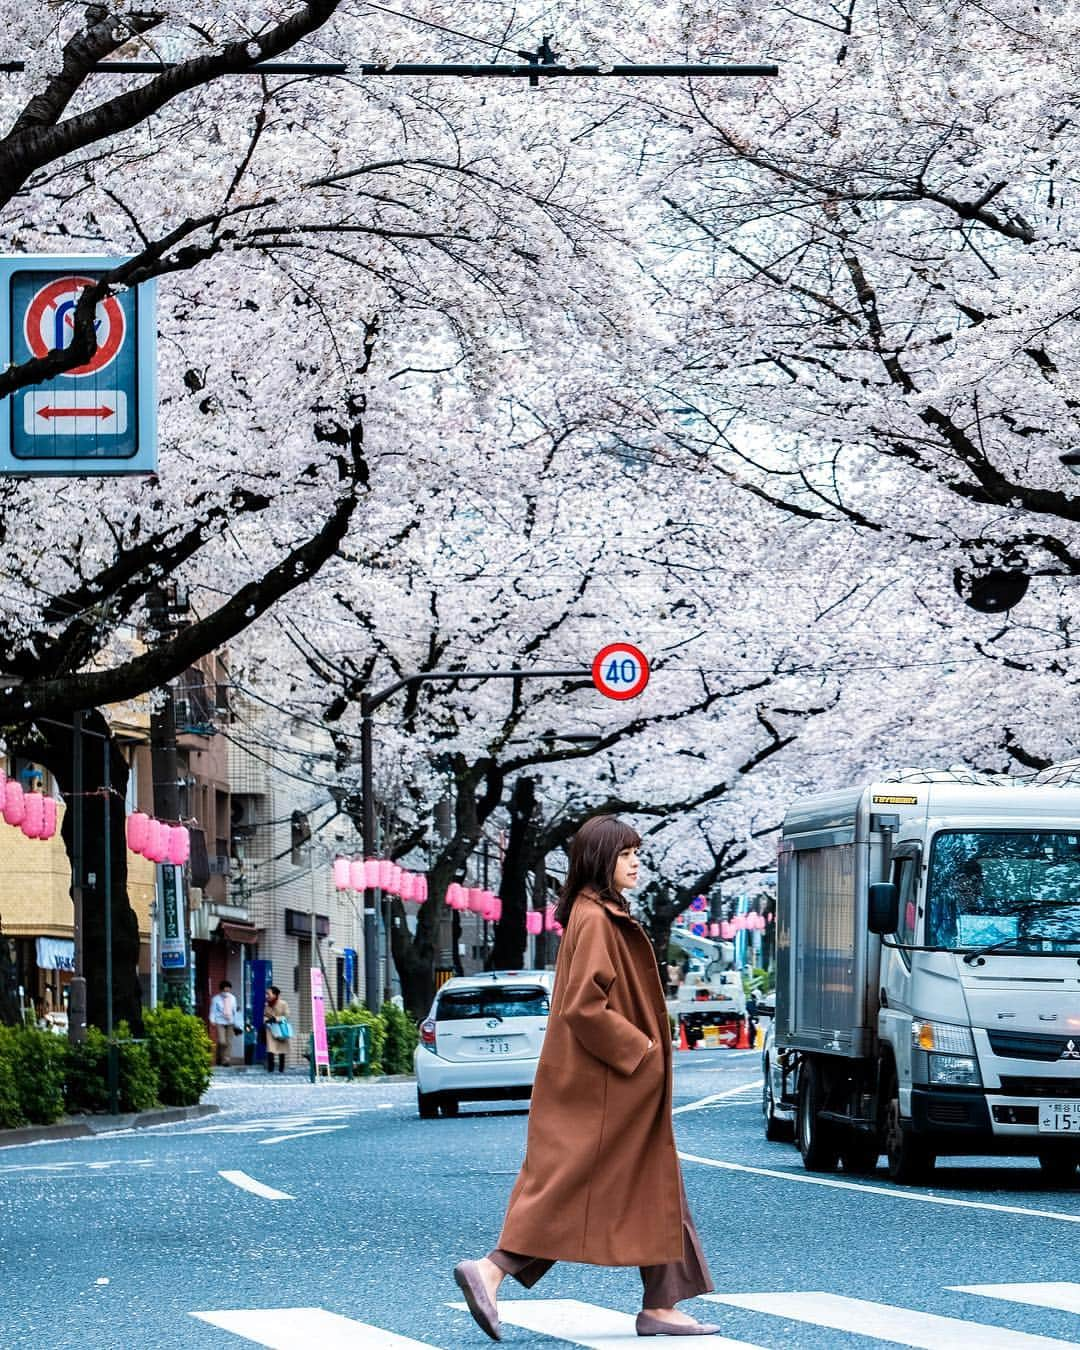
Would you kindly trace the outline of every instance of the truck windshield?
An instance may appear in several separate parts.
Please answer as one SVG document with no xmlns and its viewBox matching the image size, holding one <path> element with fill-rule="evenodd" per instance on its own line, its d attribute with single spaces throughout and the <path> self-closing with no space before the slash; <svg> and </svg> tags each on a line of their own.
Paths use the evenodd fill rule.
<svg viewBox="0 0 1080 1350">
<path fill-rule="evenodd" d="M 927 945 L 963 950 L 997 945 L 1002 951 L 1051 952 L 1075 951 L 1080 945 L 1080 834 L 1063 832 L 1001 831 L 941 831 L 934 838 L 928 885 Z"/>
</svg>

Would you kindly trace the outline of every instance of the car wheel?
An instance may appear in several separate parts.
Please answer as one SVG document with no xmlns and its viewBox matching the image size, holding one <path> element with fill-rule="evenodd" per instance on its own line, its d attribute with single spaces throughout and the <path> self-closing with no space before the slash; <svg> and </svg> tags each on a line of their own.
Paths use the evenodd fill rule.
<svg viewBox="0 0 1080 1350">
<path fill-rule="evenodd" d="M 884 1130 L 884 1151 L 886 1155 L 889 1179 L 899 1184 L 919 1185 L 927 1182 L 936 1162 L 936 1157 L 923 1141 L 912 1135 L 901 1116 L 898 1083 L 894 1071 L 886 1098 Z"/>
<path fill-rule="evenodd" d="M 439 1103 L 439 1108 L 442 1115 L 446 1117 L 456 1117 L 459 1113 L 459 1100 L 453 1097 L 443 1097 Z"/>
<path fill-rule="evenodd" d="M 1077 1153 L 1052 1150 L 1043 1150 L 1038 1155 L 1039 1164 L 1046 1181 L 1055 1186 L 1066 1187 L 1076 1183 L 1078 1179 L 1078 1166 L 1080 1166 L 1080 1157 Z"/>
<path fill-rule="evenodd" d="M 764 1067 L 765 1075 L 763 1089 L 763 1112 L 765 1124 L 765 1137 L 769 1142 L 792 1142 L 795 1135 L 793 1123 L 777 1116 L 770 1069 L 767 1060 Z"/>
<path fill-rule="evenodd" d="M 880 1145 L 875 1136 L 859 1133 L 851 1133 L 840 1146 L 840 1160 L 844 1171 L 863 1175 L 875 1172 L 880 1152 Z"/>
<path fill-rule="evenodd" d="M 823 1070 L 813 1059 L 804 1058 L 799 1077 L 797 1124 L 797 1140 L 806 1170 L 831 1172 L 836 1170 L 839 1159 L 839 1150 L 835 1127 L 831 1123 L 822 1121 L 819 1114 L 825 1108 L 826 1084 Z"/>
<path fill-rule="evenodd" d="M 417 1105 L 418 1113 L 421 1119 L 435 1119 L 438 1114 L 438 1105 L 435 1094 L 424 1093 L 417 1089 Z"/>
</svg>

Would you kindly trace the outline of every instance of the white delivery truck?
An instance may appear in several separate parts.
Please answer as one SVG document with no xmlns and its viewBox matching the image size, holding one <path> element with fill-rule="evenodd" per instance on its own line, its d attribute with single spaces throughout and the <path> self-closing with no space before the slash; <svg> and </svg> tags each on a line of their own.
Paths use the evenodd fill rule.
<svg viewBox="0 0 1080 1350">
<path fill-rule="evenodd" d="M 944 772 L 904 771 L 891 779 L 805 799 L 792 805 L 783 822 L 778 881 L 776 1026 L 766 1063 L 766 1131 L 777 1139 L 790 1119 L 807 1169 L 872 1170 L 883 1152 L 895 1182 L 924 1181 L 939 1155 L 1035 1155 L 1051 1178 L 1075 1183 L 1080 1156 L 1080 789 Z"/>
<path fill-rule="evenodd" d="M 736 1046 L 741 1032 L 745 1030 L 746 1000 L 741 974 L 732 967 L 734 949 L 732 944 L 696 935 L 684 928 L 672 928 L 669 941 L 686 953 L 689 967 L 673 998 L 667 1000 L 668 1012 L 674 1021 L 676 1037 L 681 1041 L 684 1032 L 687 1045 L 691 1048 L 701 1045 L 707 1048 Z"/>
</svg>

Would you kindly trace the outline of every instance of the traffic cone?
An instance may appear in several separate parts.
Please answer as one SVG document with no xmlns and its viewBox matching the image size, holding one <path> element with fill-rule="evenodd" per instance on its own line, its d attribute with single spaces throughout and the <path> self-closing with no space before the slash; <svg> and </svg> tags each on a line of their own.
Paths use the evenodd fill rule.
<svg viewBox="0 0 1080 1350">
<path fill-rule="evenodd" d="M 745 1050 L 751 1048 L 749 1037 L 748 1021 L 745 1017 L 739 1020 L 738 1029 L 738 1036 L 734 1048 L 740 1050 Z"/>
<path fill-rule="evenodd" d="M 678 1049 L 681 1051 L 687 1051 L 692 1048 L 688 1041 L 685 1022 L 681 1017 L 679 1020 L 679 1040 Z"/>
</svg>

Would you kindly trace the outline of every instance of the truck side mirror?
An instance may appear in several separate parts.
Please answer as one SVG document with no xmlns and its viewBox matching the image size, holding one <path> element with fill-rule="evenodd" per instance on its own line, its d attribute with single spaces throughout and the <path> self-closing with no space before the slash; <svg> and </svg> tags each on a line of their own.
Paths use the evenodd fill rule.
<svg viewBox="0 0 1080 1350">
<path fill-rule="evenodd" d="M 895 933 L 899 925 L 899 896 L 896 884 L 892 882 L 880 882 L 869 885 L 868 925 L 870 932 L 882 936 Z"/>
</svg>

